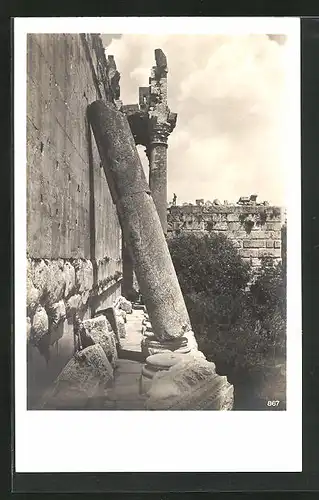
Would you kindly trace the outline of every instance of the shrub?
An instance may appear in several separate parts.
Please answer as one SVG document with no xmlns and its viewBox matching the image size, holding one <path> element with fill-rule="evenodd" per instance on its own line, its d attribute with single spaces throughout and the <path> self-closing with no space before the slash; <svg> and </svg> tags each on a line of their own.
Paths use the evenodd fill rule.
<svg viewBox="0 0 319 500">
<path fill-rule="evenodd" d="M 226 374 L 240 393 L 240 386 L 255 383 L 258 387 L 269 366 L 276 364 L 276 360 L 285 357 L 285 316 L 286 312 L 285 295 L 285 268 L 281 265 L 275 266 L 272 261 L 265 259 L 261 264 L 260 274 L 249 289 L 246 288 L 252 277 L 251 267 L 240 256 L 238 251 L 227 237 L 212 233 L 205 234 L 183 233 L 167 241 L 199 346 L 208 359 L 214 360 L 219 374 Z"/>
</svg>

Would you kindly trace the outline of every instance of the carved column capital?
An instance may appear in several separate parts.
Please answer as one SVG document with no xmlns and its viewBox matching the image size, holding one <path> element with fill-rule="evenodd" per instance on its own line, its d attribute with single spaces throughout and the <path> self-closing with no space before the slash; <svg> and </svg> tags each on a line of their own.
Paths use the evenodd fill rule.
<svg viewBox="0 0 319 500">
<path fill-rule="evenodd" d="M 158 121 L 156 124 L 152 124 L 150 127 L 149 137 L 150 141 L 150 145 L 154 145 L 158 144 L 165 145 L 167 148 L 167 144 L 168 138 L 172 130 L 171 124 L 167 122 L 162 122 L 158 123 Z"/>
</svg>

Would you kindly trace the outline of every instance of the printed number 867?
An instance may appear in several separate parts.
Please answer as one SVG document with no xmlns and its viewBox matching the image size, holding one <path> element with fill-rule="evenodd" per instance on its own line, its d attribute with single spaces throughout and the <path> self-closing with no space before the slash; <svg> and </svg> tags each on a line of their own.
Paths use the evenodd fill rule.
<svg viewBox="0 0 319 500">
<path fill-rule="evenodd" d="M 268 401 L 267 403 L 267 406 L 272 406 L 274 407 L 279 405 L 280 401 L 276 400 L 272 401 Z"/>
</svg>

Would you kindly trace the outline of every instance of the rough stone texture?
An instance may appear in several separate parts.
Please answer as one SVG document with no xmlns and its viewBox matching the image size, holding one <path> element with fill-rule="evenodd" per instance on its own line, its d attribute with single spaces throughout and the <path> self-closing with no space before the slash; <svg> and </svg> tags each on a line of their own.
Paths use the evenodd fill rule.
<svg viewBox="0 0 319 500">
<path fill-rule="evenodd" d="M 43 392 L 73 355 L 75 349 L 72 320 L 76 311 L 84 318 L 91 317 L 98 308 L 103 309 L 111 306 L 120 292 L 122 264 L 121 253 L 121 231 L 116 211 L 101 164 L 99 154 L 87 121 L 87 105 L 98 98 L 113 101 L 114 96 L 109 80 L 108 64 L 100 36 L 95 34 L 34 34 L 27 34 L 27 235 L 28 273 L 27 315 L 31 321 L 39 303 L 44 306 L 49 316 L 49 333 L 43 343 L 48 343 L 45 354 L 30 343 L 28 349 L 28 394 L 32 403 L 37 399 L 39 392 Z M 94 265 L 95 281 L 106 284 L 102 292 L 91 287 L 93 276 L 92 268 L 78 275 L 79 294 L 75 287 L 74 259 L 82 259 L 91 268 L 88 258 Z M 64 298 L 68 322 L 60 322 L 58 329 L 51 325 L 52 309 Z"/>
<path fill-rule="evenodd" d="M 167 353 L 172 352 L 177 352 L 186 354 L 186 353 L 190 352 L 190 347 L 188 346 L 188 342 L 185 336 L 174 340 L 168 341 L 157 341 L 155 335 L 147 336 L 145 335 L 142 340 L 141 345 L 142 353 L 146 356 L 154 355 L 158 353 L 167 352 Z"/>
<path fill-rule="evenodd" d="M 103 349 L 108 359 L 113 366 L 115 366 L 117 358 L 117 353 L 115 337 L 112 329 L 109 329 L 109 323 L 104 315 L 102 315 L 95 318 L 82 321 L 85 332 L 85 339 L 82 339 L 83 345 L 86 346 L 92 344 L 99 344 Z"/>
<path fill-rule="evenodd" d="M 34 285 L 39 291 L 40 296 L 41 298 L 47 288 L 48 276 L 48 268 L 44 260 L 32 260 L 31 262 L 32 276 L 32 280 L 34 284 Z"/>
<path fill-rule="evenodd" d="M 77 288 L 80 293 L 87 292 L 92 289 L 93 283 L 93 267 L 91 261 L 87 260 L 83 260 L 77 259 L 79 260 L 74 261 L 75 275 L 75 283 Z"/>
<path fill-rule="evenodd" d="M 123 296 L 119 296 L 115 303 L 115 307 L 117 307 L 125 312 L 125 313 L 130 314 L 132 313 L 132 303 L 124 297 Z"/>
<path fill-rule="evenodd" d="M 40 341 L 48 332 L 49 323 L 47 314 L 44 308 L 40 305 L 39 304 L 34 315 L 32 325 L 31 336 L 31 340 L 34 345 L 37 345 Z"/>
<path fill-rule="evenodd" d="M 42 405 L 42 409 L 85 409 L 88 404 L 90 399 L 96 395 L 101 387 L 105 387 L 113 378 L 113 371 L 111 366 L 102 347 L 98 343 L 77 352 L 64 368 L 54 383 L 52 388 L 48 391 L 44 397 Z"/>
<path fill-rule="evenodd" d="M 107 179 L 112 190 L 112 195 L 117 207 L 124 235 L 125 240 L 129 247 L 139 285 L 155 334 L 158 339 L 170 339 L 182 337 L 185 332 L 191 329 L 189 318 L 156 208 L 152 199 L 139 156 L 126 117 L 111 105 L 100 101 L 96 101 L 88 107 L 89 119 L 91 123 L 102 161 Z"/>
<path fill-rule="evenodd" d="M 39 302 L 40 297 L 40 293 L 39 292 L 33 285 L 32 281 L 28 279 L 27 280 L 27 313 L 31 316 L 33 315 L 36 309 Z"/>
<path fill-rule="evenodd" d="M 73 266 L 67 261 L 64 264 L 63 270 L 65 278 L 65 297 L 69 297 L 72 293 L 74 291 L 75 283 L 75 270 Z"/>
<path fill-rule="evenodd" d="M 125 321 L 122 314 L 118 308 L 114 308 L 115 317 L 116 321 L 117 329 L 119 338 L 125 338 L 126 336 Z"/>
<path fill-rule="evenodd" d="M 62 259 L 58 259 L 60 260 L 46 261 L 48 271 L 47 276 L 46 292 L 47 294 L 47 301 L 49 304 L 53 304 L 57 302 L 64 297 L 65 282 L 65 278 L 63 272 L 64 263 Z"/>
<path fill-rule="evenodd" d="M 27 198 L 28 252 L 31 257 L 52 259 L 65 258 L 91 258 L 92 244 L 97 260 L 106 255 L 115 259 L 120 258 L 120 227 L 94 142 L 91 138 L 88 129 L 86 114 L 87 104 L 98 98 L 109 100 L 114 98 L 109 88 L 107 64 L 100 37 L 95 34 L 27 34 L 27 186 L 28 194 Z"/>
<path fill-rule="evenodd" d="M 232 409 L 233 399 L 233 387 L 227 382 L 227 378 L 216 374 L 214 364 L 195 356 L 189 358 L 185 356 L 184 360 L 171 367 L 169 370 L 156 373 L 154 377 L 150 388 L 147 395 L 146 408 L 152 410 L 202 410 L 206 409 L 217 410 L 228 410 Z"/>
<path fill-rule="evenodd" d="M 258 204 L 240 205 L 236 204 L 224 205 L 205 204 L 200 206 L 190 204 L 182 206 L 171 206 L 168 211 L 168 236 L 175 235 L 182 231 L 191 231 L 210 232 L 227 235 L 238 249 L 241 256 L 246 259 L 259 259 L 265 254 L 271 257 L 277 262 L 281 260 L 280 240 L 284 216 L 284 211 L 282 207 L 260 205 Z"/>
<path fill-rule="evenodd" d="M 66 309 L 65 304 L 63 300 L 60 300 L 59 302 L 52 305 L 49 310 L 50 316 L 51 321 L 53 326 L 57 326 L 62 320 L 63 322 L 66 317 Z"/>
<path fill-rule="evenodd" d="M 74 313 L 78 310 L 81 303 L 81 295 L 79 294 L 77 294 L 72 296 L 67 300 L 66 305 L 66 313 L 67 317 L 73 317 Z"/>
</svg>

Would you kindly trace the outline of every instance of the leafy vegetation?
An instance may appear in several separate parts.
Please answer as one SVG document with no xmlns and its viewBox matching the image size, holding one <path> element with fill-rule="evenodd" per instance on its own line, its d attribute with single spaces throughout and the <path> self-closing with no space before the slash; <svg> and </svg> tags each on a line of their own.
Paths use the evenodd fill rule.
<svg viewBox="0 0 319 500">
<path fill-rule="evenodd" d="M 245 395 L 249 394 L 250 401 L 249 406 L 258 407 L 258 396 L 266 378 L 272 377 L 280 364 L 284 363 L 285 355 L 286 322 L 285 265 L 275 265 L 271 259 L 265 258 L 262 262 L 258 276 L 254 280 L 251 266 L 240 257 L 238 251 L 227 237 L 211 233 L 205 234 L 182 233 L 168 241 L 171 254 L 199 346 L 207 358 L 215 361 L 218 373 L 227 375 L 230 382 L 234 384 L 238 408 L 245 406 Z"/>
</svg>

